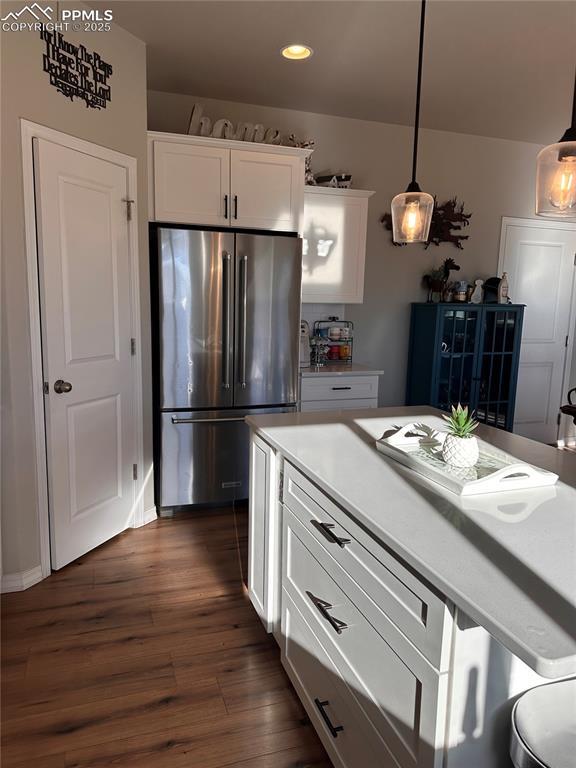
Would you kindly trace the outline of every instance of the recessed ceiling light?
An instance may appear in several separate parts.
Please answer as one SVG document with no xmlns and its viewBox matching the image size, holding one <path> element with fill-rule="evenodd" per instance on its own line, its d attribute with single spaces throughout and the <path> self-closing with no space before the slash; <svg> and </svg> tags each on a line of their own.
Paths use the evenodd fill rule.
<svg viewBox="0 0 576 768">
<path fill-rule="evenodd" d="M 309 46 L 302 44 L 292 44 L 283 48 L 281 51 L 282 56 L 291 60 L 303 60 L 308 58 L 313 55 L 313 50 Z"/>
</svg>

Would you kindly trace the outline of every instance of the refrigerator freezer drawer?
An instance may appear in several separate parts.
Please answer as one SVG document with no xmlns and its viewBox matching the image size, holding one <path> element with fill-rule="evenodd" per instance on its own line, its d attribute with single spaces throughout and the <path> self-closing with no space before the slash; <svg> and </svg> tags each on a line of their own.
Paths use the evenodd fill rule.
<svg viewBox="0 0 576 768">
<path fill-rule="evenodd" d="M 222 411 L 189 411 L 163 412 L 161 416 L 161 441 L 160 494 L 159 505 L 164 508 L 192 505 L 224 504 L 248 498 L 249 457 L 249 428 L 243 419 L 251 413 L 267 413 L 288 411 L 294 408 L 255 409 L 237 409 Z"/>
</svg>

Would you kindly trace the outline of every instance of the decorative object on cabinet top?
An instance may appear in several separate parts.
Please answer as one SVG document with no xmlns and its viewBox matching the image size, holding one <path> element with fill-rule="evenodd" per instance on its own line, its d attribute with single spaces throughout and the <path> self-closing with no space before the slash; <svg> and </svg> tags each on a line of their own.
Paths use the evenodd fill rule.
<svg viewBox="0 0 576 768">
<path fill-rule="evenodd" d="M 456 196 L 440 205 L 436 204 L 436 197 L 434 197 L 434 208 L 428 237 L 424 245 L 425 250 L 432 244 L 438 246 L 442 243 L 451 243 L 459 249 L 463 250 L 463 242 L 469 239 L 469 235 L 458 234 L 465 228 L 469 226 L 472 213 L 464 213 L 464 202 L 459 203 Z M 384 213 L 380 220 L 387 231 L 393 232 L 391 213 Z M 396 243 L 392 236 L 392 243 L 396 246 L 403 246 L 407 243 Z"/>
<path fill-rule="evenodd" d="M 323 187 L 345 189 L 350 189 L 352 181 L 352 174 L 344 171 L 333 172 L 331 171 L 323 171 L 315 175 L 315 184 Z"/>
<path fill-rule="evenodd" d="M 203 105 L 194 102 L 188 123 L 187 134 L 191 136 L 197 136 L 205 138 L 224 139 L 230 141 L 234 141 L 264 144 L 277 146 L 281 145 L 307 149 L 312 152 L 314 148 L 314 140 L 300 140 L 293 133 L 288 136 L 283 135 L 280 129 L 275 127 L 266 128 L 263 124 L 243 121 L 238 123 L 236 128 L 230 119 L 221 118 L 212 123 L 211 118 L 203 115 Z"/>
<path fill-rule="evenodd" d="M 440 294 L 440 300 L 444 297 L 444 293 L 448 284 L 451 271 L 460 271 L 460 266 L 451 258 L 446 258 L 438 268 L 434 268 L 429 272 L 423 276 L 423 281 L 425 286 L 428 290 L 428 302 L 433 301 L 434 294 Z"/>
</svg>

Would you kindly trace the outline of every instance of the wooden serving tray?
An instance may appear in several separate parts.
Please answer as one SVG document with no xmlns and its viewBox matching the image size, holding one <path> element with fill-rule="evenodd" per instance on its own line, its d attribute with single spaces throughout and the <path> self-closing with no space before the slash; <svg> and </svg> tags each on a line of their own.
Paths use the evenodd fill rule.
<svg viewBox="0 0 576 768">
<path fill-rule="evenodd" d="M 521 461 L 478 438 L 480 456 L 477 465 L 471 468 L 459 468 L 448 465 L 442 457 L 442 446 L 446 433 L 423 424 L 409 423 L 399 428 L 388 431 L 375 443 L 378 451 L 392 458 L 421 475 L 462 496 L 535 488 L 554 485 L 558 479 L 557 475 Z"/>
</svg>

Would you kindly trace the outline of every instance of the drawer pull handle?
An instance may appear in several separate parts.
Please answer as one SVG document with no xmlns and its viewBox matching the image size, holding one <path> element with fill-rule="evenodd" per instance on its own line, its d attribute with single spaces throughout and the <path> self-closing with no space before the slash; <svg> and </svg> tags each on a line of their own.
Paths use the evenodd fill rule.
<svg viewBox="0 0 576 768">
<path fill-rule="evenodd" d="M 337 634 L 341 634 L 344 629 L 348 628 L 348 625 L 344 622 L 330 615 L 329 611 L 333 606 L 329 603 L 315 596 L 310 591 L 306 591 L 306 593 L 309 598 L 323 618 L 330 624 Z"/>
<path fill-rule="evenodd" d="M 337 738 L 339 732 L 343 732 L 344 728 L 342 725 L 334 726 L 325 710 L 325 707 L 329 706 L 329 701 L 327 700 L 322 701 L 315 697 L 314 702 L 320 713 L 325 723 L 333 738 Z"/>
<path fill-rule="evenodd" d="M 349 390 L 353 389 L 352 388 L 351 386 L 340 386 L 338 387 L 334 387 L 330 388 L 334 391 Z"/>
<path fill-rule="evenodd" d="M 351 541 L 350 539 L 339 537 L 330 530 L 335 527 L 333 523 L 322 523 L 316 520 L 311 520 L 310 523 L 321 532 L 324 537 L 330 542 L 336 544 L 342 548 Z"/>
</svg>

